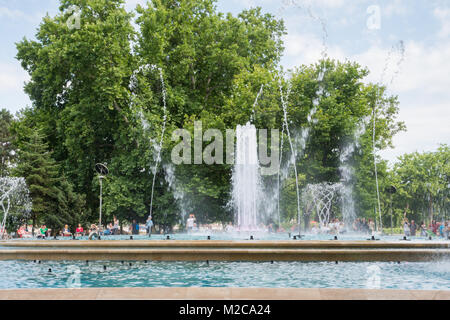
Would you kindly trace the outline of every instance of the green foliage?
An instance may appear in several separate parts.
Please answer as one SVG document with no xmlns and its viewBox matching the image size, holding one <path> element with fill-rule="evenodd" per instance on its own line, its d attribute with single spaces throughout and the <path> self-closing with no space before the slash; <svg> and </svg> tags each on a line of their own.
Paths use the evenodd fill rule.
<svg viewBox="0 0 450 320">
<path fill-rule="evenodd" d="M 11 124 L 11 131 L 2 127 L 1 140 L 9 141 L 14 138 L 21 152 L 16 174 L 26 177 L 33 194 L 33 212 L 36 218 L 46 220 L 57 228 L 64 224 L 98 221 L 99 185 L 94 169 L 95 163 L 106 163 L 110 171 L 103 184 L 104 223 L 116 216 L 121 220 L 145 222 L 150 211 L 152 182 L 156 174 L 155 193 L 151 209 L 155 225 L 169 228 L 179 222 L 184 223 L 184 214 L 195 213 L 199 223 L 233 220 L 232 213 L 227 206 L 230 197 L 231 165 L 190 165 L 170 166 L 170 153 L 175 143 L 170 139 L 174 129 L 184 128 L 192 132 L 194 121 L 202 121 L 203 129 L 216 128 L 222 131 L 250 121 L 255 99 L 263 84 L 263 93 L 255 106 L 253 122 L 257 128 L 281 129 L 283 116 L 279 88 L 287 89 L 286 76 L 278 70 L 283 49 L 282 36 L 286 34 L 283 21 L 256 8 L 244 11 L 236 15 L 218 13 L 214 0 L 154 0 L 130 13 L 125 11 L 122 0 L 61 0 L 60 12 L 54 17 L 46 16 L 38 28 L 35 40 L 24 39 L 17 44 L 17 58 L 31 77 L 25 88 L 33 104 L 31 108 L 22 110 L 17 121 L 11 121 L 8 115 L 2 112 L 0 120 Z M 374 109 L 376 116 L 376 150 L 392 147 L 392 137 L 404 128 L 403 123 L 397 121 L 398 99 L 387 94 L 384 86 L 363 83 L 369 71 L 355 63 L 324 60 L 313 65 L 297 67 L 291 74 L 292 91 L 288 100 L 289 125 L 298 151 L 305 149 L 296 159 L 300 186 L 326 181 L 339 182 L 343 147 L 356 140 L 355 151 L 347 161 L 355 168 L 354 177 L 356 209 L 360 216 L 373 217 L 376 198 L 373 163 L 372 129 Z M 297 210 L 294 169 L 290 166 L 282 189 L 282 219 L 295 222 Z M 129 86 L 132 72 L 145 65 L 161 67 L 167 93 L 167 125 L 162 148 L 162 164 L 155 169 L 156 150 L 163 124 L 163 89 L 158 69 L 150 68 L 137 73 L 135 86 Z M 417 211 L 424 191 L 423 187 L 400 192 L 395 197 L 394 215 L 400 220 L 399 210 L 407 203 Z M 389 171 L 386 162 L 377 159 L 381 192 L 390 184 L 402 181 L 398 175 Z M 69 15 L 67 10 L 72 4 L 81 8 L 81 25 L 79 29 L 69 29 L 66 23 Z M 431 181 L 433 199 L 440 199 L 439 208 L 446 208 L 441 184 Z M 387 223 L 389 203 L 382 193 L 383 225 Z M 284 135 L 283 159 L 287 159 L 291 150 Z M 277 176 L 264 177 L 264 185 L 275 185 Z M 302 130 L 311 125 L 309 139 L 301 141 Z M 138 32 L 133 29 L 132 20 L 135 15 Z M 176 176 L 176 181 L 172 181 L 168 172 Z M 314 122 L 307 118 L 313 113 Z M 149 124 L 144 128 L 142 120 Z"/>
<path fill-rule="evenodd" d="M 59 167 L 48 150 L 47 144 L 43 142 L 44 137 L 39 131 L 35 130 L 31 134 L 28 141 L 21 141 L 18 154 L 17 166 L 14 170 L 14 174 L 19 177 L 24 177 L 27 183 L 32 201 L 31 217 L 33 221 L 33 227 L 38 222 L 44 223 L 56 233 L 60 229 L 67 223 L 73 230 L 78 222 L 79 224 L 82 213 L 85 209 L 85 197 L 74 192 L 71 184 L 60 175 L 59 171 Z"/>
<path fill-rule="evenodd" d="M 406 211 L 408 217 L 417 221 L 430 223 L 433 220 L 448 219 L 448 215 L 450 202 L 450 147 L 446 145 L 441 145 L 436 152 L 412 153 L 401 156 L 395 165 L 390 176 L 390 183 L 397 188 L 397 192 L 393 198 L 393 206 L 397 216 Z"/>
<path fill-rule="evenodd" d="M 14 145 L 14 140 L 15 138 L 12 133 L 10 128 L 14 121 L 13 115 L 5 109 L 1 109 L 0 112 L 0 177 L 4 177 L 8 175 L 10 171 L 11 164 L 15 161 L 16 155 L 16 151 Z"/>
<path fill-rule="evenodd" d="M 24 177 L 27 183 L 33 203 L 31 214 L 32 212 L 33 226 L 37 220 L 46 219 L 55 216 L 57 209 L 59 194 L 59 190 L 56 185 L 61 181 L 58 175 L 58 168 L 56 163 L 47 150 L 47 144 L 43 142 L 44 136 L 36 130 L 31 135 L 28 141 L 22 141 L 19 147 L 17 166 L 14 171 L 14 174 L 19 177 Z M 57 227 L 58 223 L 53 223 L 49 221 L 48 224 L 53 228 Z"/>
</svg>

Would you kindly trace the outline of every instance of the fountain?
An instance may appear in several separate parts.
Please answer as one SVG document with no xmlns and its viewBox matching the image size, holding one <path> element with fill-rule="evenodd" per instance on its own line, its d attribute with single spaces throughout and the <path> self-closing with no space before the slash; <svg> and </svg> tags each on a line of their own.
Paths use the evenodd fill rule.
<svg viewBox="0 0 450 320">
<path fill-rule="evenodd" d="M 342 191 L 344 189 L 342 183 L 321 183 L 319 184 L 311 184 L 307 185 L 303 192 L 303 200 L 307 208 L 310 208 L 311 212 L 314 209 L 319 219 L 320 225 L 323 227 L 329 224 L 332 211 L 332 206 L 333 202 Z"/>
<path fill-rule="evenodd" d="M 155 164 L 152 170 L 153 176 L 150 204 L 150 210 L 149 215 L 152 216 L 153 199 L 154 195 L 154 190 L 156 179 L 158 167 L 161 162 L 161 153 L 165 131 L 166 129 L 167 117 L 166 94 L 166 89 L 162 69 L 154 65 L 145 64 L 147 65 L 140 66 L 137 70 L 136 69 L 133 73 L 130 80 L 130 89 L 133 91 L 137 86 L 138 81 L 137 78 L 137 74 L 141 72 L 145 72 L 152 71 L 156 69 L 159 73 L 163 98 L 163 122 L 160 139 L 158 144 L 154 144 L 155 154 L 154 158 Z M 145 131 L 149 126 L 142 113 L 140 113 L 140 118 Z"/>
<path fill-rule="evenodd" d="M 6 226 L 8 215 L 11 217 L 10 211 L 13 209 L 14 216 L 18 217 L 18 213 L 20 214 L 19 219 L 26 218 L 31 211 L 31 201 L 29 195 L 29 191 L 24 178 L 2 177 L 0 179 L 0 208 L 2 209 L 3 215 L 0 226 L 0 239 L 3 239 L 6 230 Z"/>
<path fill-rule="evenodd" d="M 258 205 L 261 192 L 261 179 L 260 175 L 257 148 L 257 138 L 255 126 L 249 122 L 244 126 L 238 125 L 236 129 L 236 138 L 235 165 L 233 170 L 232 187 L 233 185 L 232 195 L 232 199 L 236 214 L 235 221 L 237 228 L 241 231 L 252 231 L 257 230 L 258 224 L 261 223 L 261 215 L 259 214 Z"/>
<path fill-rule="evenodd" d="M 291 151 L 291 158 L 290 160 L 293 165 L 294 169 L 296 186 L 297 206 L 297 217 L 299 236 L 300 234 L 301 217 L 300 202 L 300 198 L 299 185 L 297 169 L 296 162 L 297 154 L 294 149 L 289 128 L 287 114 L 287 106 L 288 102 L 287 100 L 290 94 L 291 88 L 291 82 L 288 83 L 288 87 L 287 89 L 286 96 L 284 96 L 281 84 L 281 81 L 279 86 L 283 113 L 284 128 L 286 132 L 288 139 Z"/>
</svg>

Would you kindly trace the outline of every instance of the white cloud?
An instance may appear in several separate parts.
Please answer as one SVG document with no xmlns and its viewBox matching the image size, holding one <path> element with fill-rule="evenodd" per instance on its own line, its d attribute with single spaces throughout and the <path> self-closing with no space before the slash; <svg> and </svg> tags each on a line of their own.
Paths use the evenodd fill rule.
<svg viewBox="0 0 450 320">
<path fill-rule="evenodd" d="M 409 41 L 405 43 L 405 53 L 404 60 L 398 69 L 397 64 L 400 60 L 400 56 L 398 52 L 393 53 L 383 82 L 389 84 L 395 72 L 399 71 L 391 88 L 394 91 L 401 93 L 412 93 L 416 94 L 420 91 L 421 95 L 445 94 L 450 98 L 450 94 L 448 88 L 450 88 L 450 65 L 447 58 L 450 57 L 450 42 L 444 43 L 442 42 L 432 46 L 413 41 Z M 371 74 L 368 79 L 372 82 L 379 82 L 389 53 L 390 49 L 373 46 L 363 53 L 353 56 L 352 59 L 357 61 L 361 64 L 369 67 Z"/>
<path fill-rule="evenodd" d="M 358 54 L 350 54 L 340 46 L 329 46 L 328 55 L 342 61 L 347 59 L 368 67 L 371 73 L 365 81 L 377 83 L 381 81 L 383 71 L 386 67 L 383 83 L 387 84 L 390 93 L 399 95 L 400 104 L 399 121 L 404 121 L 409 131 L 400 133 L 394 137 L 395 149 L 381 152 L 382 157 L 394 162 L 399 155 L 416 151 L 431 151 L 436 149 L 440 143 L 450 143 L 450 110 L 448 101 L 450 101 L 450 65 L 447 60 L 450 55 L 450 41 L 440 42 L 430 45 L 415 41 L 409 41 L 404 43 L 405 52 L 403 57 L 397 45 L 393 51 L 391 47 L 374 44 L 366 50 Z M 296 34 L 291 33 L 284 38 L 286 49 L 283 64 L 287 68 L 316 62 L 321 57 L 322 41 L 319 37 L 312 33 Z"/>
<path fill-rule="evenodd" d="M 23 91 L 24 82 L 29 81 L 29 77 L 28 73 L 21 68 L 20 64 L 17 61 L 13 63 L 6 63 L 0 62 L 0 93 L 1 99 L 0 104 L 0 108 L 6 108 L 11 111 L 15 112 L 29 104 L 30 106 L 30 101 L 27 95 Z"/>
<path fill-rule="evenodd" d="M 394 163 L 400 155 L 407 153 L 411 153 L 416 151 L 423 152 L 433 151 L 437 149 L 440 143 L 445 143 L 450 144 L 450 132 L 448 106 L 444 103 L 439 103 L 431 104 L 427 103 L 426 99 L 422 99 L 416 103 L 401 103 L 400 110 L 399 119 L 405 122 L 408 131 L 399 133 L 392 139 L 396 149 L 390 149 L 381 151 L 380 156 Z"/>
<path fill-rule="evenodd" d="M 284 57 L 283 59 L 285 67 L 290 68 L 304 64 L 311 64 L 316 62 L 321 58 L 323 49 L 323 40 L 313 34 L 296 34 L 292 33 L 284 37 L 285 51 Z M 345 54 L 341 47 L 335 46 L 331 46 L 327 48 L 327 53 L 328 57 L 340 60 L 345 60 Z"/>
<path fill-rule="evenodd" d="M 22 88 L 25 81 L 27 81 L 29 78 L 28 74 L 20 67 L 19 63 L 14 64 L 10 64 L 0 63 L 0 93 L 5 93 L 11 91 L 16 91 Z"/>
<path fill-rule="evenodd" d="M 13 10 L 3 6 L 1 7 L 0 8 L 0 17 L 1 19 L 20 20 L 24 20 L 31 23 L 39 23 L 43 15 L 39 13 L 38 13 L 31 15 L 24 12 L 20 10 Z"/>
<path fill-rule="evenodd" d="M 441 29 L 438 34 L 439 37 L 444 38 L 448 38 L 450 35 L 450 8 L 436 8 L 433 13 L 436 18 L 439 19 L 442 25 Z"/>
<path fill-rule="evenodd" d="M 382 7 L 382 12 L 383 16 L 387 17 L 391 17 L 395 15 L 402 16 L 402 15 L 406 15 L 408 13 L 409 9 L 408 9 L 411 5 L 410 3 L 406 4 L 405 5 L 405 1 L 401 0 L 395 0 L 393 1 L 389 1 L 388 5 Z"/>
</svg>

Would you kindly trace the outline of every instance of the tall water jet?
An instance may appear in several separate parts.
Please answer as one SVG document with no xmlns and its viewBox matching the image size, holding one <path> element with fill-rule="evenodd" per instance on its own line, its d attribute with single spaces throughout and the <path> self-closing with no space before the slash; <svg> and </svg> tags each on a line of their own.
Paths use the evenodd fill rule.
<svg viewBox="0 0 450 320">
<path fill-rule="evenodd" d="M 240 231 L 253 231 L 258 229 L 258 225 L 262 222 L 258 207 L 258 200 L 261 194 L 261 181 L 258 158 L 257 147 L 257 138 L 256 129 L 254 125 L 249 122 L 244 126 L 238 125 L 236 131 L 235 165 L 233 171 L 232 186 L 233 184 L 232 199 L 235 210 L 235 224 Z"/>
<path fill-rule="evenodd" d="M 150 210 L 149 215 L 152 216 L 152 209 L 154 193 L 154 189 L 156 180 L 156 177 L 158 166 L 161 161 L 161 153 L 164 136 L 166 127 L 167 116 L 166 97 L 166 91 L 163 74 L 161 68 L 158 68 L 162 88 L 163 100 L 163 126 L 162 128 L 160 140 L 158 145 L 156 149 L 157 154 L 155 164 L 153 171 L 153 178 L 151 195 Z"/>
<path fill-rule="evenodd" d="M 353 196 L 353 181 L 354 170 L 348 162 L 355 149 L 355 145 L 352 143 L 345 147 L 341 154 L 340 159 L 340 165 L 339 169 L 341 177 L 342 185 L 342 210 L 343 220 L 345 225 L 348 230 L 350 225 L 351 226 L 356 218 L 355 208 Z"/>
<path fill-rule="evenodd" d="M 397 60 L 394 65 L 391 77 L 390 84 L 391 86 L 400 72 L 401 65 L 404 61 L 405 49 L 403 40 L 399 40 L 398 44 L 394 45 L 388 53 L 382 73 L 380 77 L 379 85 L 383 85 L 384 79 L 388 73 L 389 69 L 389 65 L 393 56 L 398 55 Z M 380 227 L 381 232 L 383 228 L 382 222 L 381 211 L 381 205 L 379 188 L 378 175 L 376 154 L 376 120 L 377 114 L 376 109 L 378 102 L 377 100 L 374 105 L 372 113 L 373 119 L 372 141 L 373 151 L 373 158 L 375 178 L 377 199 L 379 217 Z"/>
<path fill-rule="evenodd" d="M 342 193 L 342 213 L 344 222 L 347 229 L 351 226 L 356 218 L 355 204 L 353 196 L 354 170 L 351 163 L 351 159 L 357 149 L 360 145 L 360 137 L 365 132 L 368 119 L 366 118 L 359 123 L 358 123 L 352 138 L 352 141 L 343 148 L 340 155 L 340 164 L 339 169 L 341 180 L 343 184 Z"/>
<path fill-rule="evenodd" d="M 282 87 L 280 82 L 279 86 L 282 106 L 283 111 L 283 115 L 284 127 L 286 131 L 291 151 L 291 162 L 293 162 L 294 171 L 295 175 L 296 188 L 297 202 L 297 218 L 299 235 L 300 235 L 301 223 L 300 197 L 298 177 L 296 162 L 297 155 L 293 146 L 293 145 L 289 128 L 287 116 L 287 100 L 290 94 L 291 88 L 291 82 L 289 81 L 287 90 L 285 98 Z"/>
<path fill-rule="evenodd" d="M 294 133 L 296 150 L 297 150 L 294 155 L 294 149 L 290 135 L 287 118 L 287 98 L 285 99 L 280 85 L 280 90 L 283 109 L 283 120 L 280 151 L 280 160 L 279 158 L 280 167 L 277 184 L 278 195 L 277 199 L 278 219 L 281 220 L 280 207 L 281 189 L 280 191 L 281 182 L 288 177 L 288 169 L 293 164 L 296 175 L 297 199 L 298 209 L 298 221 L 300 221 L 300 206 L 298 183 L 298 176 L 296 170 L 296 157 L 303 154 L 311 131 L 311 124 L 316 124 L 318 120 L 314 118 L 320 102 L 319 97 L 324 95 L 327 96 L 323 83 L 324 77 L 327 70 L 326 66 L 323 66 L 320 71 L 317 78 L 318 84 L 318 88 L 316 92 L 317 97 L 312 100 L 313 107 L 307 115 L 307 125 Z M 282 166 L 283 155 L 284 137 L 285 132 L 288 136 L 292 155 L 288 160 L 286 166 Z M 287 95 L 289 97 L 290 89 L 290 82 L 289 85 Z"/>
<path fill-rule="evenodd" d="M 151 141 L 154 147 L 154 158 L 155 164 L 152 169 L 153 177 L 151 193 L 150 206 L 150 217 L 152 214 L 153 203 L 154 193 L 154 189 L 156 181 L 156 178 L 158 167 L 161 162 L 161 154 L 164 136 L 166 128 L 167 117 L 166 94 L 166 90 L 163 73 L 161 68 L 154 65 L 147 64 L 140 67 L 136 70 L 133 73 L 130 80 L 130 89 L 133 91 L 137 86 L 138 81 L 137 74 L 141 72 L 146 72 L 156 70 L 158 71 L 161 84 L 161 88 L 163 99 L 163 121 L 160 139 L 157 145 L 152 139 Z M 142 113 L 139 114 L 142 125 L 146 131 L 149 126 Z"/>
</svg>

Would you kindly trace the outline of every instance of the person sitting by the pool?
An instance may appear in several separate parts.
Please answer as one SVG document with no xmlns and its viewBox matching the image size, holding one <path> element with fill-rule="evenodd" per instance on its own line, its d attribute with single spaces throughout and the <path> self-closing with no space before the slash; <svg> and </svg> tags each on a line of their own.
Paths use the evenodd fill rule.
<svg viewBox="0 0 450 320">
<path fill-rule="evenodd" d="M 111 229 L 111 233 L 114 235 L 119 234 L 119 221 L 116 217 L 115 215 L 113 218 L 114 222 L 114 223 Z"/>
<path fill-rule="evenodd" d="M 37 235 L 38 238 L 44 238 L 44 240 L 47 236 L 48 229 L 45 224 L 41 226 Z"/>
<path fill-rule="evenodd" d="M 17 229 L 17 234 L 19 238 L 22 238 L 25 233 L 25 231 L 24 226 L 20 226 L 18 230 Z"/>
<path fill-rule="evenodd" d="M 27 225 L 26 225 L 22 227 L 24 228 L 23 229 L 22 238 L 31 238 L 32 236 L 31 232 L 28 231 Z"/>
<path fill-rule="evenodd" d="M 99 237 L 99 232 L 98 227 L 94 224 L 92 224 L 90 228 L 89 239 L 90 240 L 92 240 L 94 236 L 95 237 L 98 239 Z"/>
<path fill-rule="evenodd" d="M 82 224 L 78 224 L 78 227 L 76 229 L 76 236 L 83 236 L 84 234 L 84 230 L 82 226 L 80 225 Z"/>
<path fill-rule="evenodd" d="M 108 236 L 113 234 L 112 230 L 113 228 L 112 223 L 111 223 L 107 226 L 106 230 L 103 231 L 103 235 Z"/>
<path fill-rule="evenodd" d="M 61 233 L 62 236 L 65 237 L 71 237 L 72 235 L 72 233 L 71 233 L 68 225 L 66 224 L 63 229 Z"/>
</svg>

